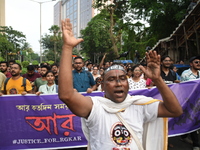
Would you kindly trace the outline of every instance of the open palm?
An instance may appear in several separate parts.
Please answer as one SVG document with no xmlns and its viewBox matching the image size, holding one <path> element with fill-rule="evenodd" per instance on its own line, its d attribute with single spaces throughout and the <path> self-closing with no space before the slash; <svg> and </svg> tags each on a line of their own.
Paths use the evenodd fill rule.
<svg viewBox="0 0 200 150">
<path fill-rule="evenodd" d="M 64 43 L 62 44 L 70 47 L 75 47 L 77 45 L 84 40 L 82 39 L 76 39 L 73 34 L 72 28 L 72 24 L 70 23 L 70 19 L 66 18 L 68 19 L 64 19 L 66 20 L 62 21 L 62 25 L 63 41 Z"/>
<path fill-rule="evenodd" d="M 157 55 L 156 51 L 149 51 L 149 53 L 146 53 L 147 68 L 145 69 L 144 67 L 140 66 L 140 67 L 147 77 L 153 80 L 158 79 L 160 76 L 160 55 Z"/>
</svg>

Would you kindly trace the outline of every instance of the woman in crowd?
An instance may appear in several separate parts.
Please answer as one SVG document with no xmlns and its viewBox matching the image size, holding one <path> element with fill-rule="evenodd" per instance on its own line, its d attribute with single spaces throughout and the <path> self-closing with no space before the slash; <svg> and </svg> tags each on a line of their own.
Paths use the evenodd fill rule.
<svg viewBox="0 0 200 150">
<path fill-rule="evenodd" d="M 102 76 L 98 73 L 99 71 L 99 70 L 97 66 L 94 66 L 93 68 L 92 75 L 95 81 L 97 77 L 101 77 Z"/>
<path fill-rule="evenodd" d="M 127 78 L 131 78 L 132 76 L 132 68 L 128 67 L 130 68 L 127 68 Z"/>
<path fill-rule="evenodd" d="M 132 77 L 128 78 L 129 88 L 129 90 L 137 89 L 142 88 L 146 88 L 146 82 L 145 80 L 140 78 L 142 74 L 142 70 L 137 66 L 139 65 L 137 65 L 133 67 L 133 72 Z"/>
<path fill-rule="evenodd" d="M 45 76 L 47 81 L 47 83 L 43 85 L 40 86 L 38 92 L 36 92 L 36 95 L 45 94 L 53 94 L 58 93 L 58 86 L 54 83 L 55 77 L 53 72 L 52 71 L 48 71 Z"/>
</svg>

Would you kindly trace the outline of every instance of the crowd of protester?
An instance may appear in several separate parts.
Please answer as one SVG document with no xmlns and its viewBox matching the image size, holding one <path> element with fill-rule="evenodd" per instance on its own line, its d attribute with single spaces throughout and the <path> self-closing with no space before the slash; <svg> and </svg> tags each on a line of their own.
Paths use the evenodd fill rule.
<svg viewBox="0 0 200 150">
<path fill-rule="evenodd" d="M 42 63 L 40 66 L 30 65 L 27 66 L 27 73 L 22 74 L 22 66 L 18 63 L 12 60 L 7 62 L 2 60 L 0 63 L 0 85 L 1 91 L 0 95 L 16 94 L 20 94 L 24 95 L 28 93 L 31 94 L 41 95 L 42 94 L 53 94 L 58 93 L 58 84 L 59 64 L 54 64 L 50 65 L 47 63 Z M 106 55 L 105 53 L 100 64 L 95 64 L 88 60 L 84 62 L 83 58 L 79 57 L 75 57 L 72 64 L 73 68 L 73 82 L 74 90 L 81 92 L 85 92 L 90 93 L 94 91 L 102 91 L 101 86 L 102 77 L 105 70 L 112 65 L 116 64 L 112 62 L 104 62 Z M 177 83 L 184 81 L 188 81 L 194 79 L 198 79 L 200 74 L 200 56 L 193 57 L 189 60 L 190 68 L 184 71 L 180 74 L 178 74 L 178 68 L 173 63 L 172 59 L 168 56 L 161 56 L 161 76 L 166 84 Z M 145 62 L 140 64 L 119 64 L 126 70 L 127 74 L 127 78 L 129 85 L 129 90 L 139 89 L 144 88 L 150 88 L 154 86 L 154 84 L 150 78 L 146 78 L 145 74 L 142 71 L 138 66 L 141 65 L 146 66 Z M 192 140 L 188 140 L 188 135 L 181 136 L 182 141 L 193 143 L 193 146 L 199 148 L 199 141 L 198 136 L 196 131 L 191 133 Z M 175 62 L 178 64 L 184 64 L 183 60 Z"/>
<path fill-rule="evenodd" d="M 5 91 L 5 84 L 6 78 L 10 78 L 18 76 L 28 79 L 26 84 L 30 83 L 32 87 L 31 93 L 39 95 L 38 92 L 40 92 L 40 94 L 57 93 L 57 90 L 54 89 L 54 92 L 46 91 L 41 91 L 40 86 L 44 85 L 48 86 L 48 89 L 52 89 L 50 87 L 55 84 L 55 85 L 59 85 L 58 84 L 59 64 L 54 64 L 50 65 L 47 63 L 43 63 L 40 65 L 27 65 L 27 73 L 22 74 L 22 66 L 14 61 L 12 60 L 7 62 L 5 61 L 0 62 L 0 69 L 1 73 L 0 75 L 1 79 L 0 82 L 0 86 L 2 94 L 6 94 L 2 91 Z M 75 57 L 72 64 L 73 68 L 73 79 L 74 89 L 80 92 L 87 92 L 89 93 L 95 91 L 102 91 L 101 87 L 101 83 L 103 72 L 110 66 L 116 64 L 112 62 L 104 62 L 106 55 L 105 54 L 100 64 L 93 63 L 89 60 L 84 61 L 81 57 Z M 147 78 L 138 65 L 143 65 L 145 68 L 145 64 L 144 62 L 140 64 L 122 64 L 124 63 L 119 64 L 126 70 L 127 74 L 127 78 L 129 85 L 129 90 L 144 88 L 150 88 L 154 86 L 154 84 L 151 79 Z M 181 80 L 181 74 L 178 74 L 178 69 L 173 63 L 172 59 L 168 56 L 162 56 L 161 59 L 161 76 L 166 84 L 176 83 L 180 83 L 184 76 Z M 19 69 L 15 70 L 12 66 L 13 64 L 17 65 Z M 176 64 L 185 64 L 182 60 L 176 62 Z M 50 81 L 54 80 L 53 84 Z M 92 88 L 89 91 L 88 88 Z M 20 92 L 15 94 L 21 94 Z M 16 88 L 16 92 L 18 91 Z M 9 93 L 11 92 L 6 92 Z"/>
</svg>

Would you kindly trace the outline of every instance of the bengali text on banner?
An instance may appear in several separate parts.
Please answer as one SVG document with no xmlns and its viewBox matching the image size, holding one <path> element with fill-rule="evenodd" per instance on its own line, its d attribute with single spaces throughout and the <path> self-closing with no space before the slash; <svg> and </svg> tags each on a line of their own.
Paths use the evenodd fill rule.
<svg viewBox="0 0 200 150">
<path fill-rule="evenodd" d="M 87 143 L 85 138 L 81 129 L 81 123 L 80 118 L 74 115 L 63 102 L 59 99 L 57 94 L 53 95 L 43 95 L 39 96 L 33 95 L 19 96 L 21 95 L 13 96 L 4 96 L 0 97 L 0 149 L 4 150 L 9 149 L 50 149 L 86 147 Z M 185 82 L 177 84 L 173 84 L 169 85 L 169 86 L 177 97 L 183 109 L 184 113 L 179 117 L 173 118 L 169 118 L 169 136 L 174 136 L 179 135 L 190 132 L 196 130 L 200 128 L 200 80 L 192 80 L 194 81 Z M 158 99 L 162 99 L 156 87 L 149 89 L 142 89 L 129 91 L 129 95 L 144 95 L 152 97 Z M 92 96 L 103 96 L 103 92 L 94 92 L 90 94 L 82 93 L 83 95 Z"/>
</svg>

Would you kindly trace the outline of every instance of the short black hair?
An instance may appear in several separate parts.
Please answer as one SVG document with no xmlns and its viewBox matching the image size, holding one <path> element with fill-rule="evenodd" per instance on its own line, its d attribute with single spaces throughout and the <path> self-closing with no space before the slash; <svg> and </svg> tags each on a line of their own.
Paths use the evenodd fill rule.
<svg viewBox="0 0 200 150">
<path fill-rule="evenodd" d="M 8 68 L 8 62 L 6 61 L 1 61 L 0 64 L 3 63 L 5 63 Z"/>
<path fill-rule="evenodd" d="M 127 72 L 132 71 L 133 71 L 132 68 L 133 67 L 128 67 L 130 68 L 127 68 L 126 72 L 127 70 Z"/>
<path fill-rule="evenodd" d="M 41 68 L 46 68 L 48 70 L 46 71 L 51 70 L 50 66 L 46 65 L 42 65 Z"/>
<path fill-rule="evenodd" d="M 48 73 L 52 73 L 55 78 L 54 72 L 53 74 L 53 71 L 49 70 L 48 70 L 45 75 L 45 77 L 46 77 Z"/>
<path fill-rule="evenodd" d="M 56 63 L 55 63 L 51 65 L 51 69 L 53 66 L 59 67 L 60 66 Z"/>
<path fill-rule="evenodd" d="M 12 63 L 16 63 L 16 61 L 14 60 L 9 60 L 8 64 L 9 62 L 9 65 L 12 61 Z"/>
<path fill-rule="evenodd" d="M 79 56 L 78 56 L 74 58 L 74 60 L 78 59 L 82 59 L 83 61 L 83 58 Z"/>
<path fill-rule="evenodd" d="M 27 68 L 28 71 L 34 71 L 35 69 L 34 65 L 28 65 Z"/>
<path fill-rule="evenodd" d="M 90 62 L 89 63 L 88 62 L 86 66 L 91 65 L 89 64 L 93 64 Z"/>
<path fill-rule="evenodd" d="M 13 65 L 16 64 L 19 66 L 20 70 L 22 70 L 22 68 L 21 64 L 15 62 L 14 64 L 13 62 Z"/>
<path fill-rule="evenodd" d="M 167 55 L 165 55 L 161 57 L 161 62 L 166 58 L 170 58 L 171 61 L 171 57 Z"/>
</svg>

